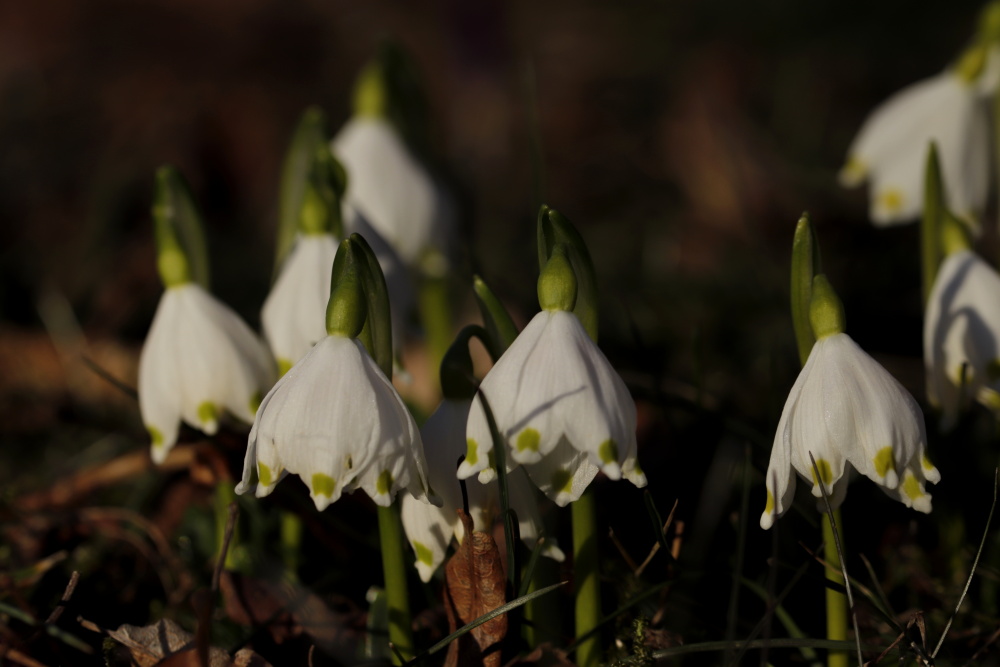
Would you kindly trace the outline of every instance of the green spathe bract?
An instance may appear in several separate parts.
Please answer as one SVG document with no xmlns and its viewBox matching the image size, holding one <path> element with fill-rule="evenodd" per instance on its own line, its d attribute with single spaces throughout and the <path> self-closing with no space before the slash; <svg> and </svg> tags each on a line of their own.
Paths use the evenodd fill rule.
<svg viewBox="0 0 1000 667">
<path fill-rule="evenodd" d="M 193 281 L 207 290 L 209 283 L 209 266 L 202 222 L 187 183 L 175 168 L 168 165 L 157 169 L 152 214 L 155 228 L 158 254 L 158 269 L 165 287 L 173 287 Z"/>
<path fill-rule="evenodd" d="M 843 307 L 841 302 L 824 274 L 820 274 L 814 277 L 809 312 L 810 322 L 814 333 L 817 340 L 839 333 L 843 333 L 845 329 L 845 317 Z"/>
<path fill-rule="evenodd" d="M 564 243 L 560 243 L 555 246 L 551 255 L 542 270 L 537 283 L 537 293 L 540 307 L 544 310 L 553 310 L 572 311 L 576 302 L 577 290 L 577 281 L 571 264 L 568 257 L 569 247 Z"/>
<path fill-rule="evenodd" d="M 572 311 L 578 318 L 592 340 L 596 342 L 598 335 L 598 293 L 596 276 L 588 249 L 581 236 L 569 220 L 555 210 L 543 205 L 539 211 L 537 230 L 539 269 L 541 273 L 558 245 L 563 244 L 576 281 L 576 295 Z"/>
<path fill-rule="evenodd" d="M 327 308 L 326 325 L 328 335 L 355 338 L 359 336 L 365 324 L 367 313 L 367 306 L 360 273 L 367 268 L 355 250 L 355 244 L 349 239 L 345 239 L 340 245 L 332 267 L 331 292 Z"/>
</svg>

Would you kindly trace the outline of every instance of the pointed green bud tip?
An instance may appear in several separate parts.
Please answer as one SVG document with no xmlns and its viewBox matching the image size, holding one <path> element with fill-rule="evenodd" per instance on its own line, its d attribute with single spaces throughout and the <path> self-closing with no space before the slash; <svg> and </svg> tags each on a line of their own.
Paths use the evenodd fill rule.
<svg viewBox="0 0 1000 667">
<path fill-rule="evenodd" d="M 970 250 L 972 246 L 969 232 L 966 225 L 956 216 L 949 211 L 945 210 L 941 223 L 941 247 L 945 256 L 949 256 L 957 252 Z"/>
<path fill-rule="evenodd" d="M 373 117 L 378 118 L 387 116 L 388 93 L 383 70 L 380 63 L 376 60 L 366 65 L 361 72 L 355 85 L 353 97 L 353 110 L 355 115 L 361 117 Z"/>
<path fill-rule="evenodd" d="M 575 305 L 577 293 L 577 280 L 569 259 L 566 244 L 559 243 L 555 246 L 538 279 L 537 290 L 540 307 L 544 310 L 551 311 L 559 310 L 564 311 L 572 311 Z"/>
<path fill-rule="evenodd" d="M 812 294 L 810 304 L 810 321 L 816 340 L 845 331 L 845 316 L 842 304 L 825 275 L 820 273 L 814 277 L 812 285 Z"/>
<path fill-rule="evenodd" d="M 312 182 L 307 182 L 303 194 L 299 220 L 299 228 L 302 233 L 308 235 L 322 235 L 330 232 L 333 213 L 330 198 L 325 196 L 319 187 Z"/>
<path fill-rule="evenodd" d="M 358 337 L 363 329 L 367 316 L 366 300 L 358 267 L 353 258 L 352 241 L 346 238 L 341 244 L 333 266 L 332 287 L 326 315 L 327 334 L 353 338 Z"/>
</svg>

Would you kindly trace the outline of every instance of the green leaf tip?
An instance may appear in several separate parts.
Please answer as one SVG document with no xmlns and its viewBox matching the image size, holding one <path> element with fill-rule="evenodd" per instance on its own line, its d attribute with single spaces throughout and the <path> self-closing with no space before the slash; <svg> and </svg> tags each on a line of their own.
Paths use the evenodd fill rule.
<svg viewBox="0 0 1000 667">
<path fill-rule="evenodd" d="M 487 347 L 495 363 L 518 335 L 517 328 L 508 312 L 483 279 L 476 274 L 473 278 L 473 289 L 476 301 L 483 319 L 488 336 Z"/>
<path fill-rule="evenodd" d="M 821 272 L 818 242 L 808 212 L 804 212 L 797 223 L 793 239 L 791 266 L 791 310 L 794 330 L 801 363 L 805 364 L 814 343 L 815 339 L 809 316 L 814 276 Z"/>
<path fill-rule="evenodd" d="M 367 319 L 360 338 L 387 378 L 392 378 L 393 362 L 392 337 L 392 328 L 388 290 L 384 275 L 376 255 L 364 238 L 359 233 L 352 233 L 349 238 L 352 248 L 358 255 L 359 265 L 364 265 L 361 273 L 367 308 Z"/>
<path fill-rule="evenodd" d="M 164 165 L 156 171 L 152 210 L 158 251 L 157 263 L 161 279 L 166 287 L 173 287 L 193 281 L 207 289 L 209 284 L 209 266 L 203 224 L 189 187 L 179 171 L 174 166 Z"/>
<path fill-rule="evenodd" d="M 307 234 L 331 233 L 338 238 L 343 236 L 340 201 L 346 188 L 347 180 L 345 171 L 330 151 L 330 134 L 325 113 L 317 106 L 306 108 L 295 129 L 286 152 L 281 177 L 278 234 L 276 252 L 275 276 L 294 243 L 297 234 L 301 232 Z"/>
</svg>

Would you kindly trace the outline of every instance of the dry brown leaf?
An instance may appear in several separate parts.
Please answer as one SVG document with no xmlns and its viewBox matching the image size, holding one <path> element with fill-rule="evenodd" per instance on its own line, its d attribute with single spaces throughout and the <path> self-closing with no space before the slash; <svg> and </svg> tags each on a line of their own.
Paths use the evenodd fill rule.
<svg viewBox="0 0 1000 667">
<path fill-rule="evenodd" d="M 506 583 L 500 555 L 496 543 L 490 535 L 473 530 L 473 520 L 460 508 L 458 513 L 465 529 L 465 539 L 445 567 L 445 607 L 451 632 L 506 603 L 505 587 Z M 456 667 L 470 665 L 482 665 L 486 667 L 499 667 L 501 663 L 500 644 L 506 635 L 508 622 L 507 615 L 501 614 L 463 635 L 449 645 L 445 667 Z"/>
<path fill-rule="evenodd" d="M 133 664 L 137 667 L 201 667 L 195 645 L 194 636 L 169 619 L 162 619 L 152 625 L 142 626 L 122 625 L 116 630 L 107 632 L 109 636 L 129 650 Z M 209 667 L 270 667 L 268 662 L 248 649 L 243 649 L 233 658 L 223 649 L 212 647 L 209 653 Z"/>
<path fill-rule="evenodd" d="M 310 637 L 321 650 L 332 656 L 353 656 L 364 631 L 364 614 L 351 604 L 346 611 L 333 610 L 318 596 L 306 589 L 287 582 L 274 582 L 245 576 L 224 570 L 219 581 L 225 611 L 232 620 L 243 625 L 267 628 L 277 644 L 304 633 Z"/>
</svg>

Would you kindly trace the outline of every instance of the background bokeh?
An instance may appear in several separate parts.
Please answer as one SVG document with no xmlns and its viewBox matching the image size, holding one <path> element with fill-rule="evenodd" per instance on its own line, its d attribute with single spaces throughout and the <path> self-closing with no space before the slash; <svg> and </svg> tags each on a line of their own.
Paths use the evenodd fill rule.
<svg viewBox="0 0 1000 667">
<path fill-rule="evenodd" d="M 835 181 L 849 142 L 869 110 L 897 89 L 945 68 L 971 35 L 980 4 L 969 0 L 938 3 L 835 1 L 588 1 L 286 2 L 282 0 L 46 0 L 0 3 L 0 434 L 3 494 L 8 499 L 52 480 L 92 457 L 146 446 L 134 401 L 81 364 L 79 351 L 133 387 L 136 359 L 160 293 L 149 212 L 154 169 L 165 162 L 177 165 L 190 182 L 207 218 L 214 292 L 256 326 L 271 276 L 281 161 L 293 127 L 306 105 L 319 104 L 335 129 L 349 116 L 353 78 L 384 40 L 393 39 L 409 52 L 421 72 L 428 102 L 428 143 L 433 163 L 460 202 L 462 234 L 454 288 L 457 314 L 473 317 L 466 286 L 473 272 L 481 273 L 524 323 L 535 307 L 534 213 L 543 201 L 567 215 L 588 240 L 602 285 L 602 345 L 640 400 L 642 461 L 662 512 L 679 498 L 679 514 L 705 533 L 705 550 L 724 520 L 729 494 L 713 505 L 712 462 L 741 459 L 744 432 L 754 462 L 762 469 L 781 405 L 799 367 L 787 309 L 788 255 L 795 221 L 807 209 L 816 223 L 827 271 L 846 304 L 849 332 L 919 397 L 923 392 L 917 234 L 914 225 L 878 230 L 868 225 L 866 191 L 844 191 Z M 867 491 L 858 494 L 892 513 L 905 512 Z M 763 488 L 757 487 L 750 506 L 763 505 Z"/>
</svg>

